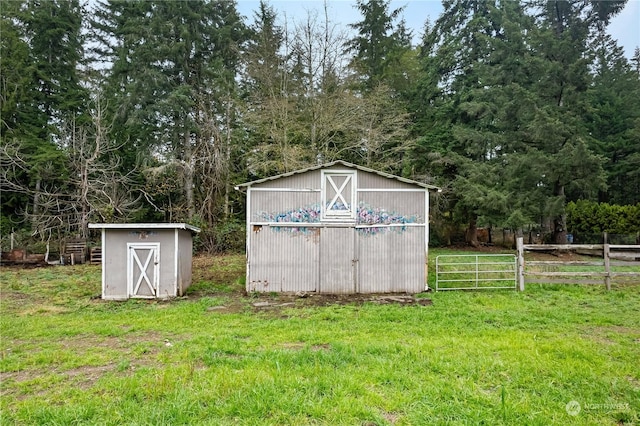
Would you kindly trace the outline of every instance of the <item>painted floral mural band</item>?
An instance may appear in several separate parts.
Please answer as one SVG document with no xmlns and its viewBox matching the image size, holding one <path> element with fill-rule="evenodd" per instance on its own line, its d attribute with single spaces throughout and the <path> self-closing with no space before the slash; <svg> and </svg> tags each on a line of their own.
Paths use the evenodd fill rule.
<svg viewBox="0 0 640 426">
<path fill-rule="evenodd" d="M 394 212 L 390 212 L 382 208 L 372 207 L 364 203 L 359 204 L 356 214 L 356 226 L 361 225 L 401 225 L 399 226 L 379 227 L 369 226 L 357 228 L 358 232 L 369 235 L 374 235 L 386 232 L 396 232 L 401 233 L 407 230 L 408 226 L 400 226 L 405 224 L 418 223 L 420 218 L 416 215 L 406 216 Z M 259 213 L 259 220 L 272 223 L 320 223 L 321 219 L 321 209 L 319 203 L 280 213 L 273 213 L 263 212 Z M 277 232 L 285 232 L 306 234 L 311 233 L 313 228 L 301 226 L 302 227 L 284 226 L 280 227 L 272 225 L 271 229 Z"/>
</svg>

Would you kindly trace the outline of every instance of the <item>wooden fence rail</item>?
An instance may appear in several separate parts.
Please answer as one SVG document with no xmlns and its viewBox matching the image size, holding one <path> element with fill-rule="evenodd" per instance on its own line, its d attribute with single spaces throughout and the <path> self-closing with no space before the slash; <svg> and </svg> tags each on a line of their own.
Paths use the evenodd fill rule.
<svg viewBox="0 0 640 426">
<path fill-rule="evenodd" d="M 640 266 L 640 245 L 627 245 L 595 244 L 583 245 L 575 244 L 551 245 L 547 244 L 541 245 L 524 245 L 522 237 L 518 237 L 517 244 L 518 290 L 524 291 L 525 283 L 578 284 L 605 284 L 607 291 L 611 289 L 612 280 L 619 277 L 628 278 L 635 283 L 640 283 L 640 268 L 633 268 L 636 270 L 618 270 L 622 268 Z M 533 261 L 525 260 L 524 252 L 552 252 L 566 250 L 587 252 L 600 255 L 603 260 L 569 261 Z M 584 270 L 580 270 L 580 267 L 589 267 Z M 596 266 L 600 270 L 594 270 Z"/>
</svg>

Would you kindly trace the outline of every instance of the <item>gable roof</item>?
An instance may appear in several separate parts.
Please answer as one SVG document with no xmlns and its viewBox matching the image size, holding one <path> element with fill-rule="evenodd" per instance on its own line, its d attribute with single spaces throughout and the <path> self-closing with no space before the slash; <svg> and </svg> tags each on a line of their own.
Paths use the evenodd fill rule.
<svg viewBox="0 0 640 426">
<path fill-rule="evenodd" d="M 415 181 L 365 167 L 339 160 L 298 170 L 249 182 L 235 186 L 235 190 L 241 190 L 252 186 L 253 185 L 275 180 L 282 178 L 304 173 L 315 170 L 332 167 L 338 165 L 359 170 L 365 172 L 376 174 L 383 177 L 396 180 L 401 182 L 418 186 L 428 190 L 440 192 L 440 188 L 435 186 Z"/>
</svg>

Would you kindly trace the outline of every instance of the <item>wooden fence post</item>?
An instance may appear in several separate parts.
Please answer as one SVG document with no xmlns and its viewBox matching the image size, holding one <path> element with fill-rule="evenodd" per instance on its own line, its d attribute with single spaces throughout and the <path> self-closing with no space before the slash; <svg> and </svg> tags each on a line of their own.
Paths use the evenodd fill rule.
<svg viewBox="0 0 640 426">
<path fill-rule="evenodd" d="M 523 241 L 523 237 L 517 237 L 517 259 L 518 281 L 518 288 L 520 291 L 524 291 L 524 256 Z"/>
<path fill-rule="evenodd" d="M 605 274 L 605 285 L 607 290 L 611 290 L 611 279 L 610 256 L 610 249 L 609 244 L 605 242 L 603 249 L 604 260 Z"/>
</svg>

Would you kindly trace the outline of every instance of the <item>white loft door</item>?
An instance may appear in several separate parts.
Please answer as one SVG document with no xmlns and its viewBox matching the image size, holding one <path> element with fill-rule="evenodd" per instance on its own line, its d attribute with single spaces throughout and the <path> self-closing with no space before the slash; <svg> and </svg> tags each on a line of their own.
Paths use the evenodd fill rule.
<svg viewBox="0 0 640 426">
<path fill-rule="evenodd" d="M 343 220 L 352 221 L 355 217 L 356 209 L 355 202 L 356 174 L 352 171 L 339 172 L 341 171 L 324 171 L 322 174 L 322 219 L 337 221 Z"/>
</svg>

